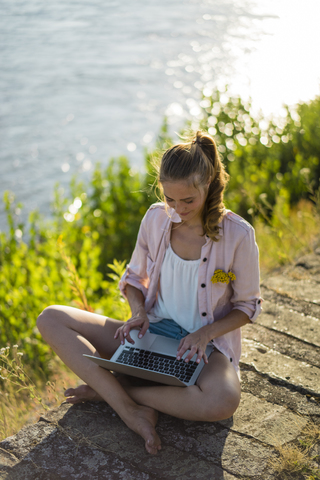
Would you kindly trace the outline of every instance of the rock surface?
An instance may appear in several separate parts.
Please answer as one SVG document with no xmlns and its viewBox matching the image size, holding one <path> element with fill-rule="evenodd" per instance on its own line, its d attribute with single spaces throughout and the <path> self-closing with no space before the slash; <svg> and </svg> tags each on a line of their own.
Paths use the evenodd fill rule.
<svg viewBox="0 0 320 480">
<path fill-rule="evenodd" d="M 263 311 L 255 323 L 243 327 L 243 352 L 241 360 L 242 390 L 242 399 L 238 409 L 232 418 L 217 423 L 207 423 L 184 421 L 161 414 L 157 429 L 162 441 L 163 448 L 156 457 L 146 454 L 143 440 L 127 428 L 110 407 L 104 403 L 84 403 L 73 406 L 65 404 L 41 417 L 37 424 L 23 428 L 19 433 L 0 442 L 0 480 L 116 480 L 120 479 L 155 480 L 181 480 L 258 479 L 269 480 L 277 478 L 271 461 L 277 458 L 279 445 L 295 444 L 307 426 L 311 424 L 320 425 L 320 249 L 314 253 L 304 256 L 296 265 L 270 277 L 262 283 Z M 314 447 L 313 468 L 319 470 L 319 445 Z"/>
</svg>

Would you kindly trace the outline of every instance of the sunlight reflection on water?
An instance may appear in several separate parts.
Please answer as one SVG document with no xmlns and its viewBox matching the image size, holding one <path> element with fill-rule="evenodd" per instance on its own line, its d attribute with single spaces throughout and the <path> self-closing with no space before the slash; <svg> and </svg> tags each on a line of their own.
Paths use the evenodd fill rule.
<svg viewBox="0 0 320 480">
<path fill-rule="evenodd" d="M 165 115 L 172 131 L 178 131 L 185 121 L 201 119 L 199 104 L 202 88 L 208 97 L 214 87 L 233 83 L 237 93 L 245 92 L 247 62 L 266 36 L 264 32 L 275 31 L 275 0 L 264 4 L 264 0 L 164 0 L 157 2 L 142 0 L 121 3 L 116 1 L 104 2 L 98 0 L 92 5 L 84 1 L 57 0 L 42 5 L 36 0 L 21 2 L 3 0 L 0 7 L 1 75 L 0 92 L 2 133 L 0 193 L 9 188 L 25 206 L 27 211 L 37 206 L 43 212 L 48 213 L 54 182 L 59 181 L 65 188 L 75 172 L 82 178 L 88 178 L 96 161 L 106 165 L 110 158 L 123 154 L 129 155 L 133 168 L 143 169 L 143 148 L 152 146 Z M 4 227 L 3 204 L 0 205 L 0 230 Z M 257 72 L 251 66 L 253 78 L 257 78 Z M 212 123 L 210 133 L 216 133 Z"/>
</svg>

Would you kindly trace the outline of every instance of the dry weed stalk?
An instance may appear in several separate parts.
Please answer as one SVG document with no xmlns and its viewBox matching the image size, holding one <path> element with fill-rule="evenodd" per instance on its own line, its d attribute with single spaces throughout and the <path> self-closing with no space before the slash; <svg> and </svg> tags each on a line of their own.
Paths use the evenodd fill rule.
<svg viewBox="0 0 320 480">
<path fill-rule="evenodd" d="M 279 445 L 277 448 L 280 457 L 272 459 L 272 466 L 275 472 L 282 475 L 282 478 L 289 479 L 293 474 L 302 473 L 306 468 L 309 462 L 309 460 L 306 452 L 301 450 L 298 446 L 294 445 Z"/>
<path fill-rule="evenodd" d="M 43 403 L 42 398 L 37 389 L 34 383 L 28 375 L 25 370 L 22 364 L 21 358 L 23 353 L 18 351 L 18 345 L 14 345 L 12 349 L 13 355 L 12 353 L 13 358 L 10 357 L 10 347 L 1 348 L 0 353 L 0 358 L 2 365 L 0 368 L 1 372 L 1 380 L 10 382 L 10 384 L 17 388 L 16 393 L 20 393 L 22 391 L 27 391 L 30 398 L 38 401 L 44 409 L 50 409 Z"/>
<path fill-rule="evenodd" d="M 18 351 L 18 345 L 14 345 L 10 350 L 10 347 L 5 347 L 0 350 L 0 378 L 2 388 L 0 392 L 0 440 L 8 436 L 13 434 L 23 426 L 27 420 L 30 413 L 29 405 L 40 405 L 43 409 L 48 410 L 49 408 L 44 402 L 39 390 L 26 372 L 21 360 L 23 353 Z"/>
<path fill-rule="evenodd" d="M 264 220 L 269 226 L 282 247 L 285 248 L 282 237 L 282 231 L 275 228 L 270 218 L 266 209 L 273 213 L 274 208 L 268 201 L 265 194 L 261 194 L 260 197 L 261 203 L 255 201 L 253 196 L 244 190 L 241 190 L 243 194 L 248 197 L 252 204 L 255 208 L 260 214 Z M 312 253 L 312 249 L 307 241 L 302 241 L 296 233 L 288 221 L 282 216 L 280 218 L 278 215 L 278 219 L 280 222 L 302 248 L 305 248 Z M 288 261 L 293 261 L 290 257 Z"/>
<path fill-rule="evenodd" d="M 269 463 L 275 474 L 278 480 L 320 480 L 320 471 L 316 462 L 319 462 L 319 456 L 314 456 L 313 451 L 315 446 L 320 443 L 320 426 L 312 423 L 308 423 L 303 430 L 301 437 L 299 440 L 300 445 L 293 444 L 279 445 L 276 448 L 278 452 L 278 457 L 270 459 Z"/>
<path fill-rule="evenodd" d="M 93 308 L 89 305 L 83 287 L 82 289 L 81 280 L 77 272 L 76 268 L 71 259 L 65 252 L 65 244 L 62 239 L 62 235 L 60 235 L 57 242 L 58 247 L 62 258 L 65 262 L 69 278 L 71 289 L 75 295 L 78 300 L 75 300 L 75 302 L 79 307 L 81 309 L 90 312 L 94 312 Z"/>
</svg>

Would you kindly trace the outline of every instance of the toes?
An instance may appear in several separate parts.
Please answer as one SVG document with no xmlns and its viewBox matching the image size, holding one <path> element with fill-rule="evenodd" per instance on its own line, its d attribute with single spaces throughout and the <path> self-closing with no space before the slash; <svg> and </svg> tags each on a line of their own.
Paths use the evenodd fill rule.
<svg viewBox="0 0 320 480">
<path fill-rule="evenodd" d="M 71 404 L 75 404 L 80 402 L 80 400 L 74 397 L 69 397 L 71 398 L 67 398 L 66 401 L 66 402 Z"/>
<path fill-rule="evenodd" d="M 155 447 L 146 446 L 146 449 L 149 454 L 156 455 L 158 451 L 159 450 Z"/>
<path fill-rule="evenodd" d="M 148 453 L 156 455 L 160 449 L 161 451 L 161 444 L 156 445 L 158 443 L 156 439 L 150 439 L 146 441 L 145 446 Z"/>
<path fill-rule="evenodd" d="M 75 394 L 75 390 L 72 388 L 67 389 L 64 393 L 64 394 L 66 397 L 73 396 Z"/>
<path fill-rule="evenodd" d="M 65 397 L 67 397 L 66 401 L 69 403 L 74 403 L 72 404 L 78 403 L 84 401 L 103 401 L 103 400 L 92 388 L 87 385 L 80 385 L 79 387 L 75 388 L 71 388 L 67 389 L 64 393 Z"/>
<path fill-rule="evenodd" d="M 153 454 L 151 455 L 156 455 L 160 449 L 162 447 L 158 448 L 160 447 L 155 447 L 154 445 L 154 447 L 147 449 L 148 453 Z"/>
</svg>

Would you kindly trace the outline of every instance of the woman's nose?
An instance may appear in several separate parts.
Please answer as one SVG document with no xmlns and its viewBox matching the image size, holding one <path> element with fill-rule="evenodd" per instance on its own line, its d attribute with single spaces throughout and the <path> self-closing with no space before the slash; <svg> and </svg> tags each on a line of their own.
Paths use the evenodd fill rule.
<svg viewBox="0 0 320 480">
<path fill-rule="evenodd" d="M 182 212 L 183 212 L 183 208 L 184 208 L 182 204 L 178 203 L 175 204 L 175 210 L 177 214 L 178 212 L 178 214 Z"/>
</svg>

